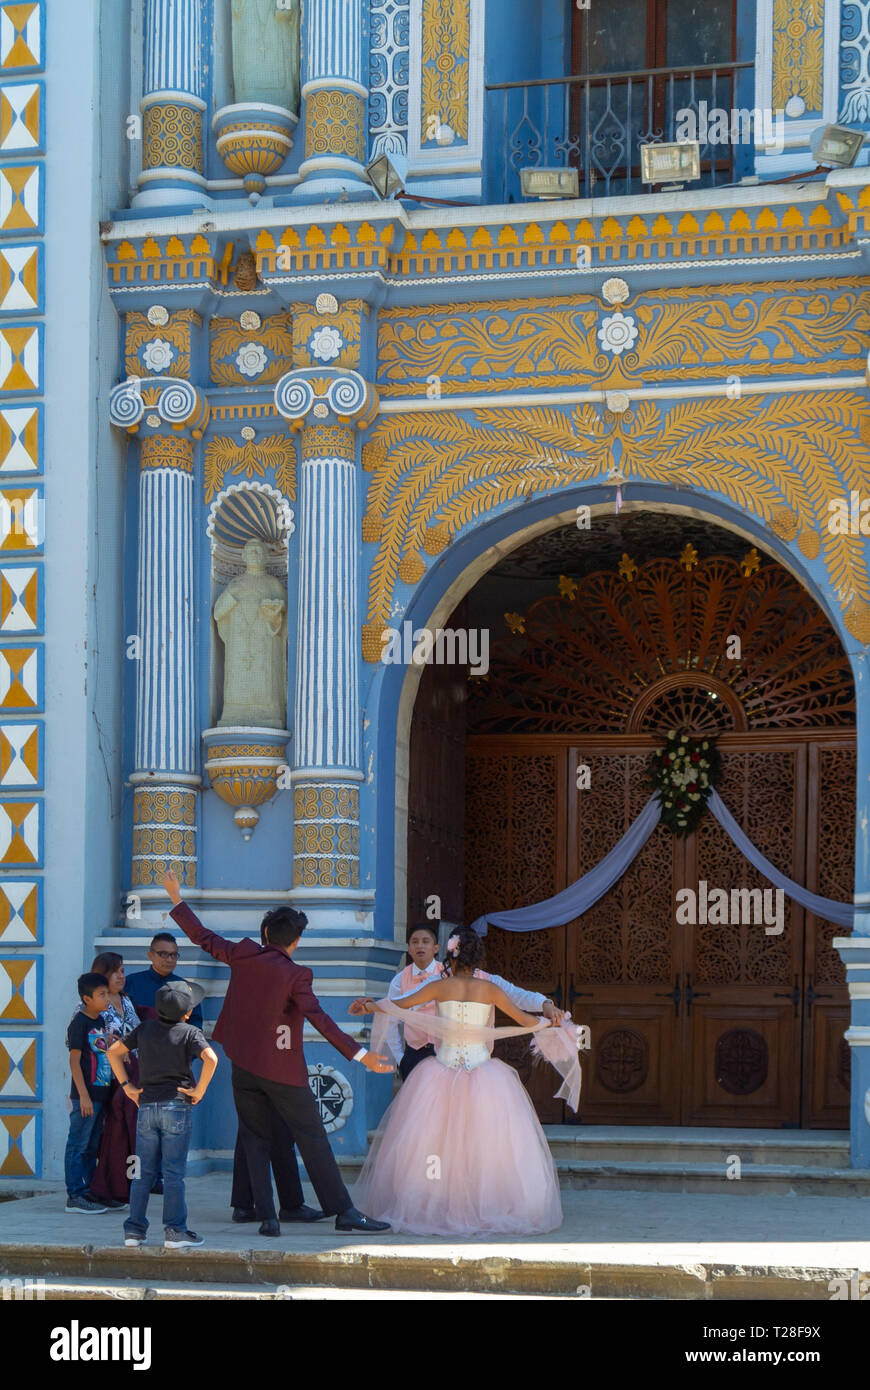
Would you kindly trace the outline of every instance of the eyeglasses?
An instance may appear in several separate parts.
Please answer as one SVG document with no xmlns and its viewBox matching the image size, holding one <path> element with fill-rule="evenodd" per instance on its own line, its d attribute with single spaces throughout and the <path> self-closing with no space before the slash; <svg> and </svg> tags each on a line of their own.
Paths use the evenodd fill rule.
<svg viewBox="0 0 870 1390">
<path fill-rule="evenodd" d="M 178 950 L 172 951 L 167 951 L 155 950 L 151 953 L 163 959 L 177 959 L 179 954 Z"/>
</svg>

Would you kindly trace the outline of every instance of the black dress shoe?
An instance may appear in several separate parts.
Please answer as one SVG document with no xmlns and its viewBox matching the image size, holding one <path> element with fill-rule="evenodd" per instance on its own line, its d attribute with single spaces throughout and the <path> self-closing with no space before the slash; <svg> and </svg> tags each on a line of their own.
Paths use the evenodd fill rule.
<svg viewBox="0 0 870 1390">
<path fill-rule="evenodd" d="M 232 1221 L 236 1223 L 251 1223 L 257 1220 L 254 1209 L 246 1209 L 237 1207 L 233 1209 Z"/>
<path fill-rule="evenodd" d="M 379 1233 L 391 1230 L 389 1223 L 375 1220 L 363 1214 L 353 1206 L 336 1216 L 335 1229 L 339 1231 L 360 1231 L 368 1233 Z"/>
<path fill-rule="evenodd" d="M 303 1203 L 293 1209 L 281 1208 L 279 1214 L 279 1221 L 310 1223 L 318 1221 L 325 1218 L 327 1214 L 321 1210 L 312 1208 Z"/>
<path fill-rule="evenodd" d="M 276 1218 L 271 1220 L 264 1220 L 259 1227 L 258 1232 L 261 1236 L 277 1237 L 281 1235 L 280 1224 Z"/>
</svg>

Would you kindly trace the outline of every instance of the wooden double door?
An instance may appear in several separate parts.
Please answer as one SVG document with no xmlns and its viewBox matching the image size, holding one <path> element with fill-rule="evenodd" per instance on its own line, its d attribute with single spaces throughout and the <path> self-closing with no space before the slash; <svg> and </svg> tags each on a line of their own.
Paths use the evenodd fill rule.
<svg viewBox="0 0 870 1390">
<path fill-rule="evenodd" d="M 750 899 L 724 923 L 702 919 L 701 893 L 744 888 L 770 891 L 771 885 L 753 870 L 710 812 L 692 836 L 679 840 L 659 826 L 621 880 L 582 917 L 562 927 L 522 935 L 490 929 L 486 944 L 490 970 L 553 996 L 591 1031 L 591 1051 L 583 1053 L 582 1123 L 848 1127 L 849 1097 L 848 999 L 841 962 L 831 941 L 843 932 L 784 898 L 782 921 L 756 921 Z M 565 737 L 481 735 L 467 740 L 465 811 L 465 919 L 546 899 L 580 877 L 616 844 L 651 794 L 645 779 L 654 739 L 628 736 Z M 722 735 L 722 798 L 753 843 L 785 874 L 825 896 L 846 902 L 852 895 L 855 798 L 855 733 L 816 730 L 805 739 L 780 733 Z M 532 1068 L 525 1039 L 502 1045 L 499 1054 L 518 1068 L 544 1122 L 578 1123 L 553 1097 L 553 1074 L 546 1068 Z M 696 894 L 695 922 L 686 901 L 677 891 L 688 888 Z"/>
</svg>

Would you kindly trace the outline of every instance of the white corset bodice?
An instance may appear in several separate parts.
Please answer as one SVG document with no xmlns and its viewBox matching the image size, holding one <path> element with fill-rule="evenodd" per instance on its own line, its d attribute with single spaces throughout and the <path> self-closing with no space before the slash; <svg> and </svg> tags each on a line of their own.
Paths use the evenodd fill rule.
<svg viewBox="0 0 870 1390">
<path fill-rule="evenodd" d="M 453 1069 L 463 1068 L 469 1071 L 492 1059 L 489 1049 L 485 1043 L 457 1043 L 445 1042 L 438 1045 L 435 1056 L 443 1065 Z M 486 1026 L 489 1022 L 491 1006 L 485 1003 L 452 1000 L 437 1003 L 437 1008 L 440 1016 L 476 1026 Z"/>
</svg>

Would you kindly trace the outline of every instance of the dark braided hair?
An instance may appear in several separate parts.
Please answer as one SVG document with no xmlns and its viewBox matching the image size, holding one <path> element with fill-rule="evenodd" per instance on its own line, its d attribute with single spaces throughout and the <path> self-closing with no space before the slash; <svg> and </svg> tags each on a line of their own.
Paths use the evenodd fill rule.
<svg viewBox="0 0 870 1390">
<path fill-rule="evenodd" d="M 450 936 L 457 936 L 459 940 L 459 949 L 456 957 L 446 954 L 444 962 L 444 976 L 454 975 L 458 969 L 469 966 L 472 970 L 483 968 L 485 961 L 485 948 L 482 938 L 471 927 L 460 927 Z"/>
</svg>

